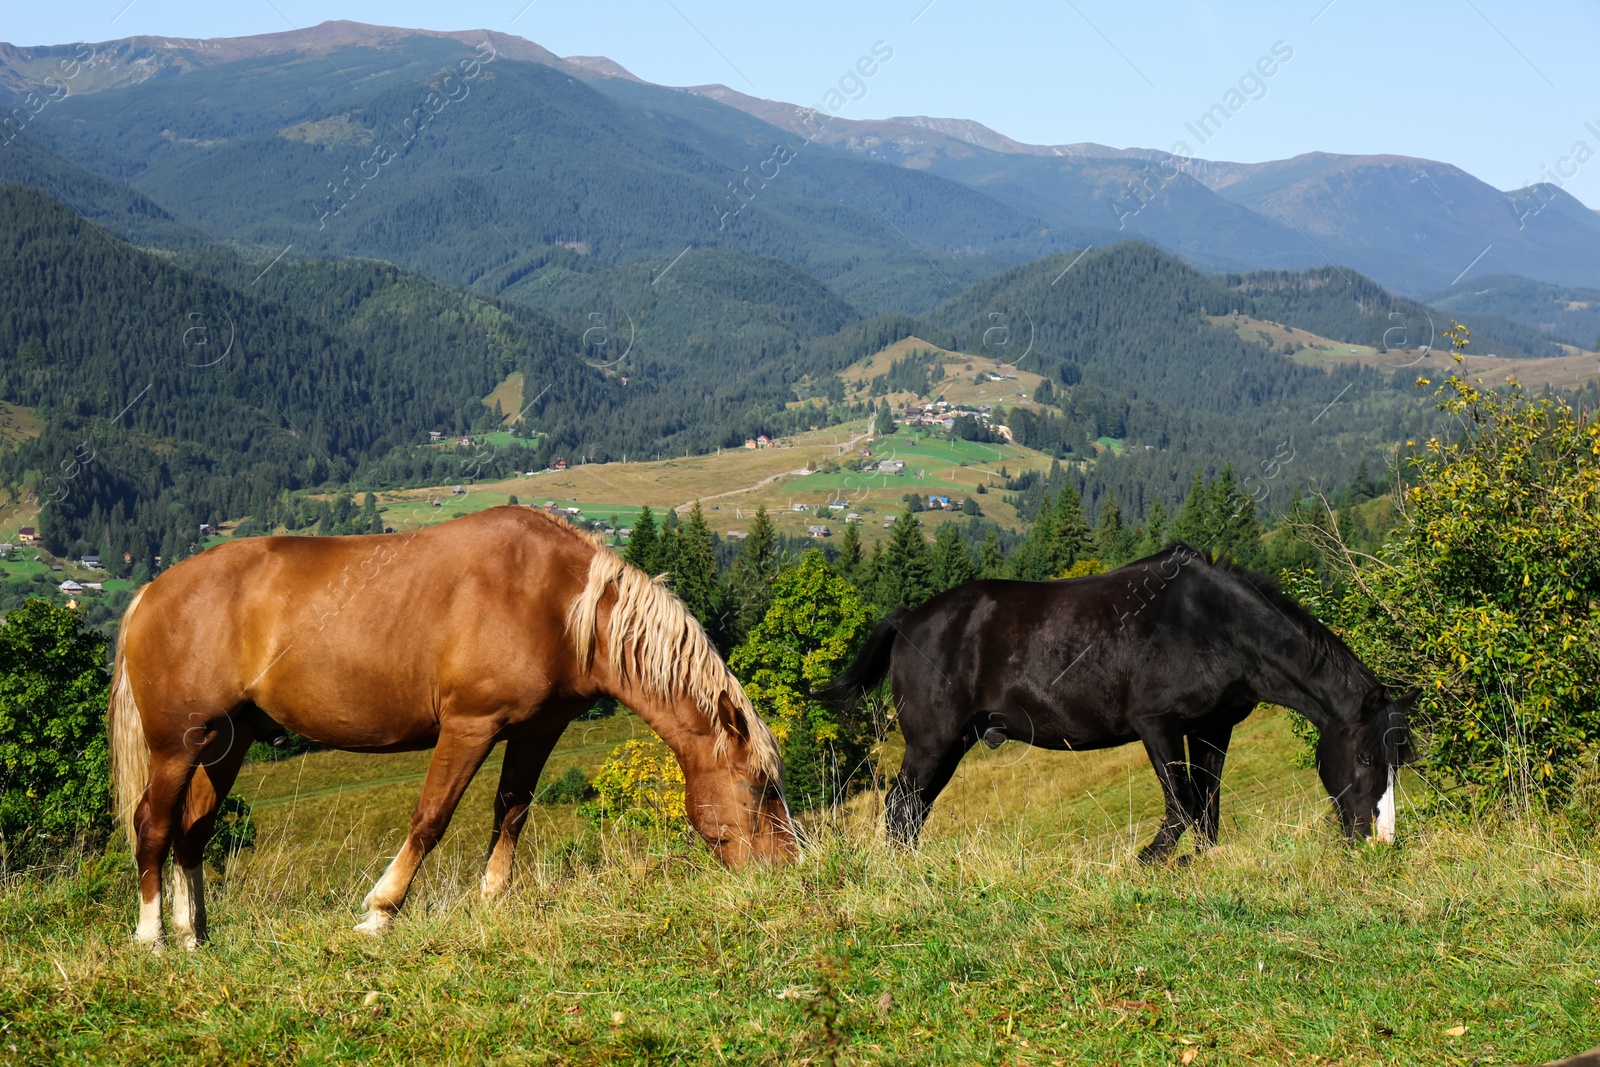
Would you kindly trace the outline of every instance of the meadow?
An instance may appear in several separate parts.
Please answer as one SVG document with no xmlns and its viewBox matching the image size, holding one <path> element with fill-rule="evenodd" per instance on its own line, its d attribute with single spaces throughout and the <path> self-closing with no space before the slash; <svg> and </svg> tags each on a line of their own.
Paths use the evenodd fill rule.
<svg viewBox="0 0 1600 1067">
<path fill-rule="evenodd" d="M 1238 729 L 1225 780 L 1222 844 L 1186 867 L 1142 868 L 1132 854 L 1153 829 L 1160 794 L 1140 748 L 1060 756 L 1012 744 L 972 753 L 936 807 L 923 848 L 911 853 L 886 847 L 875 833 L 877 794 L 866 792 L 841 816 L 805 819 L 806 860 L 783 870 L 723 871 L 699 843 L 616 834 L 566 805 L 538 805 L 525 833 L 511 898 L 484 905 L 475 892 L 496 767 L 484 767 L 390 935 L 377 941 L 351 931 L 360 899 L 401 837 L 428 755 L 319 753 L 247 767 L 236 791 L 254 802 L 259 844 L 234 860 L 210 896 L 213 942 L 201 952 L 154 957 L 130 946 L 135 895 L 126 853 L 86 858 L 69 872 L 22 876 L 0 889 L 0 1062 L 737 1063 L 774 1064 L 1521 1064 L 1578 1052 L 1600 1035 L 1600 965 L 1596 961 L 1600 850 L 1565 819 L 1482 824 L 1416 809 L 1426 790 L 1408 778 L 1397 847 L 1347 846 L 1337 839 L 1316 774 L 1291 765 L 1297 743 L 1281 713 L 1259 712 Z M 646 731 L 624 714 L 572 726 L 546 772 L 595 767 L 617 742 Z M 881 758 L 891 768 L 899 759 L 891 737 Z"/>
</svg>

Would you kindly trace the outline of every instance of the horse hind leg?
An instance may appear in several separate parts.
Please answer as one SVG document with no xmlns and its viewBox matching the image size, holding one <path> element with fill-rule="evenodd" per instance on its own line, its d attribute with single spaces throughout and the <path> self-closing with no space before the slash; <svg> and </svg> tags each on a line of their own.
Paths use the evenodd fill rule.
<svg viewBox="0 0 1600 1067">
<path fill-rule="evenodd" d="M 1181 734 L 1163 732 L 1142 738 L 1163 790 L 1165 807 L 1162 821 L 1153 839 L 1139 854 L 1140 861 L 1149 864 L 1165 862 L 1175 848 L 1184 831 L 1191 823 L 1196 806 L 1195 793 Z"/>
<path fill-rule="evenodd" d="M 443 835 L 462 795 L 494 743 L 494 734 L 480 733 L 476 724 L 468 728 L 444 728 L 434 752 L 405 842 L 376 884 L 363 900 L 365 915 L 355 928 L 359 932 L 378 934 L 385 931 L 404 902 L 418 867 Z"/>
<path fill-rule="evenodd" d="M 149 780 L 144 793 L 133 813 L 135 852 L 140 900 L 139 917 L 134 936 L 135 943 L 159 951 L 164 947 L 165 937 L 162 920 L 162 870 L 173 839 L 178 806 L 183 800 L 195 766 L 195 753 L 179 749 L 176 753 L 151 754 Z"/>
<path fill-rule="evenodd" d="M 494 805 L 494 823 L 486 856 L 481 891 L 485 900 L 503 896 L 510 888 L 515 850 L 530 807 L 538 780 L 549 755 L 560 735 L 560 729 L 548 733 L 511 739 L 507 743 Z"/>
<path fill-rule="evenodd" d="M 217 811 L 232 786 L 251 742 L 250 727 L 223 720 L 205 744 L 181 806 L 182 815 L 174 836 L 173 857 L 172 929 L 174 938 L 181 947 L 192 952 L 208 939 L 204 892 L 204 854 L 214 830 Z"/>
<path fill-rule="evenodd" d="M 1190 775 L 1195 794 L 1195 807 L 1191 814 L 1196 828 L 1196 850 L 1201 851 L 1216 845 L 1219 829 L 1220 791 L 1223 766 L 1231 739 L 1232 723 L 1225 723 L 1218 726 L 1209 725 L 1190 733 L 1188 737 Z"/>
<path fill-rule="evenodd" d="M 933 803 L 948 783 L 964 755 L 979 738 L 970 725 L 965 725 L 961 734 L 954 737 L 921 733 L 907 737 L 906 753 L 885 800 L 886 833 L 891 842 L 908 847 L 915 847 Z"/>
</svg>

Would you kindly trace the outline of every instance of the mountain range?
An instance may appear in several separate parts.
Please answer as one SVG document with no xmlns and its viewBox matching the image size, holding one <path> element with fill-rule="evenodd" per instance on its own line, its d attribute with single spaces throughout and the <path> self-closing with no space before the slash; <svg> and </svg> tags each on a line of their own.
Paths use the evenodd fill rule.
<svg viewBox="0 0 1600 1067">
<path fill-rule="evenodd" d="M 1028 365 L 1053 383 L 1016 423 L 1019 440 L 1064 460 L 1090 509 L 1114 492 L 1135 517 L 1157 501 L 1176 507 L 1196 471 L 1252 467 L 1290 439 L 1301 451 L 1270 508 L 1282 506 L 1291 485 L 1339 486 L 1433 417 L 1402 363 L 1327 367 L 1294 360 L 1291 335 L 1383 350 L 1415 344 L 1455 313 L 1471 319 L 1475 343 L 1504 357 L 1562 356 L 1595 339 L 1600 219 L 1555 190 L 1518 218 L 1515 200 L 1448 165 L 1393 157 L 1316 156 L 1248 166 L 1091 145 L 1025 146 L 972 122 L 914 117 L 861 123 L 711 87 L 653 86 L 604 57 L 559 57 L 521 38 L 484 31 L 444 34 L 330 22 L 307 31 L 209 42 L 153 38 L 23 49 L 0 44 L 0 87 L 22 101 L 0 129 L 0 400 L 37 410 L 44 432 L 0 451 L 0 484 L 33 499 L 88 447 L 96 460 L 41 517 L 51 547 L 174 559 L 201 524 L 251 516 L 257 528 L 298 527 L 294 490 L 378 489 L 498 476 L 565 456 L 581 462 L 705 451 L 868 414 L 837 376 L 850 365 L 904 340 Z M 510 441 L 483 455 L 429 442 L 510 429 Z M 214 365 L 193 347 L 226 321 L 232 357 Z M 1246 320 L 1294 327 L 1275 341 Z"/>
<path fill-rule="evenodd" d="M 1502 192 L 1449 164 L 1399 156 L 1314 154 L 1244 165 L 1094 144 L 1026 145 L 969 120 L 920 117 L 860 120 L 745 95 L 718 84 L 677 89 L 645 82 L 605 57 L 559 57 L 530 41 L 492 31 L 437 32 L 330 22 L 301 31 L 211 41 L 139 37 L 99 44 L 22 48 L 0 44 L 0 92 L 44 94 L 37 115 L 24 106 L 21 131 L 59 159 L 127 185 L 178 220 L 226 239 L 304 254 L 375 255 L 455 284 L 498 285 L 546 248 L 567 244 L 612 263 L 712 244 L 785 259 L 815 276 L 864 311 L 921 312 L 988 273 L 1063 250 L 1141 238 L 1211 272 L 1346 266 L 1412 298 L 1449 290 L 1471 276 L 1512 275 L 1559 287 L 1600 287 L 1600 216 L 1551 184 Z M 458 100 L 442 87 L 463 56 L 487 57 L 473 79 L 456 71 Z M 380 147 L 395 151 L 404 167 L 369 163 Z M 423 104 L 435 90 L 443 102 L 436 116 Z M 260 177 L 248 195 L 237 195 L 246 174 Z M 379 177 L 350 182 L 364 166 Z"/>
</svg>

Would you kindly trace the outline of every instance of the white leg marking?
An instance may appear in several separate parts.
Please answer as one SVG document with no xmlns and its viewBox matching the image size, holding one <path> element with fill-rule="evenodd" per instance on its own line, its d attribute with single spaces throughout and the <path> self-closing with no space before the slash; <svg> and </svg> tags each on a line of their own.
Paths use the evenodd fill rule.
<svg viewBox="0 0 1600 1067">
<path fill-rule="evenodd" d="M 481 888 L 483 897 L 487 899 L 499 897 L 507 892 L 511 883 L 512 861 L 512 854 L 507 838 L 503 835 L 498 841 L 486 865 Z"/>
<path fill-rule="evenodd" d="M 198 948 L 206 933 L 206 923 L 204 897 L 204 868 L 203 863 L 190 868 L 181 868 L 174 864 L 173 879 L 173 932 L 178 944 L 189 952 Z"/>
<path fill-rule="evenodd" d="M 1378 802 L 1375 834 L 1378 841 L 1385 844 L 1393 844 L 1395 837 L 1396 817 L 1395 794 L 1395 768 L 1389 767 L 1388 788 Z"/>
<path fill-rule="evenodd" d="M 362 901 L 366 911 L 363 921 L 355 927 L 356 931 L 372 934 L 382 933 L 388 926 L 393 913 L 399 909 L 418 863 L 412 858 L 413 852 L 409 839 L 388 866 L 374 887 Z"/>
<path fill-rule="evenodd" d="M 162 904 L 160 892 L 150 899 L 141 898 L 138 922 L 134 936 L 135 943 L 159 950 L 163 943 L 164 937 L 162 925 Z"/>
</svg>

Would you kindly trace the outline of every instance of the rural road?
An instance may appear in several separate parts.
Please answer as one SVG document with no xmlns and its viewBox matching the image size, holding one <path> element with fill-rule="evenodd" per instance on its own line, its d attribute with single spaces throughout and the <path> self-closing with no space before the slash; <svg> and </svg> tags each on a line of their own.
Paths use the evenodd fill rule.
<svg viewBox="0 0 1600 1067">
<path fill-rule="evenodd" d="M 784 477 L 812 473 L 810 469 L 804 467 L 776 473 L 747 486 L 711 495 L 692 499 L 674 507 L 677 512 L 687 512 L 697 501 L 702 503 L 758 490 L 766 487 Z M 835 456 L 843 455 L 861 441 L 872 438 L 871 434 L 861 433 L 836 448 Z"/>
</svg>

